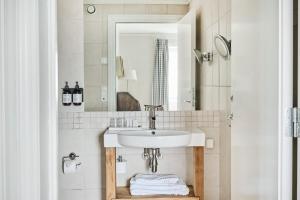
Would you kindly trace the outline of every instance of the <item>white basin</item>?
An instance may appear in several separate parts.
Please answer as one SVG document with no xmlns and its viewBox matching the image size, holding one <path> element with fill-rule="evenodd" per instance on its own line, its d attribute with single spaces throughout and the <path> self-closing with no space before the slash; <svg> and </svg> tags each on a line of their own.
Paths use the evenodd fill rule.
<svg viewBox="0 0 300 200">
<path fill-rule="evenodd" d="M 202 131 L 198 130 L 197 132 L 193 132 L 173 130 L 157 130 L 135 129 L 127 129 L 108 129 L 104 135 L 104 147 L 123 147 L 146 148 L 169 148 L 174 147 L 197 146 L 204 146 L 205 142 L 205 135 Z"/>
<path fill-rule="evenodd" d="M 187 146 L 190 142 L 191 138 L 191 134 L 187 132 L 182 131 L 160 130 L 146 130 L 142 131 L 122 131 L 118 136 L 118 140 L 121 145 L 127 147 L 131 147 L 152 148 L 175 147 Z"/>
</svg>

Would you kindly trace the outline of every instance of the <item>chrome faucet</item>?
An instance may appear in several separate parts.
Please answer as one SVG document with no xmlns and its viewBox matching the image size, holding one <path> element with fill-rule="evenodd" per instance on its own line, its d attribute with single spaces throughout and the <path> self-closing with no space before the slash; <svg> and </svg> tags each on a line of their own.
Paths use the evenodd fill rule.
<svg viewBox="0 0 300 200">
<path fill-rule="evenodd" d="M 155 111 L 162 108 L 162 105 L 156 105 L 158 106 L 150 105 L 145 105 L 145 110 L 148 111 L 149 111 L 149 129 L 154 130 L 152 129 L 156 129 L 155 122 L 156 124 L 156 118 Z"/>
</svg>

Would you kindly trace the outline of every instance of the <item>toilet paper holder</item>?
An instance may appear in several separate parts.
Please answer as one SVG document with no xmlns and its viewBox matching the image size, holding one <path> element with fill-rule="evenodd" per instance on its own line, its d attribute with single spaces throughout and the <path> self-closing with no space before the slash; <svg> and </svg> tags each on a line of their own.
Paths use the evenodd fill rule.
<svg viewBox="0 0 300 200">
<path fill-rule="evenodd" d="M 65 168 L 67 166 L 68 168 L 70 165 L 69 161 L 70 162 L 76 163 L 75 164 L 75 170 L 79 169 L 80 165 L 81 167 L 81 162 L 77 162 L 75 161 L 79 156 L 77 155 L 73 152 L 72 152 L 67 156 L 62 157 L 62 170 L 64 174 L 69 173 L 71 172 L 67 172 L 66 173 Z M 68 164 L 65 165 L 66 161 Z"/>
<path fill-rule="evenodd" d="M 63 161 L 67 160 L 65 159 L 74 160 L 78 157 L 80 157 L 73 152 L 71 152 L 68 156 L 64 156 L 63 159 Z"/>
</svg>

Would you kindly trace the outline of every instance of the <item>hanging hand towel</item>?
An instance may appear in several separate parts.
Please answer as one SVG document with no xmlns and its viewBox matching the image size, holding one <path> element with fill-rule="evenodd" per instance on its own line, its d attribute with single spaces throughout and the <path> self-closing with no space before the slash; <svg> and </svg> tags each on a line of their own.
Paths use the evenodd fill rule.
<svg viewBox="0 0 300 200">
<path fill-rule="evenodd" d="M 119 79 L 120 78 L 124 77 L 124 71 L 123 60 L 121 56 L 117 56 L 116 59 L 116 75 Z"/>
</svg>

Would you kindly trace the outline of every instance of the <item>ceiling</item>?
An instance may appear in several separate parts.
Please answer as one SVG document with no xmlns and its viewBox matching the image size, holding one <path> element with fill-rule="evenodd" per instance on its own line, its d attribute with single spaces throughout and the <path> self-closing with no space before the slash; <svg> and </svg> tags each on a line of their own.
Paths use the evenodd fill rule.
<svg viewBox="0 0 300 200">
<path fill-rule="evenodd" d="M 184 4 L 189 4 L 191 0 L 84 0 L 84 3 L 87 4 Z"/>
</svg>

